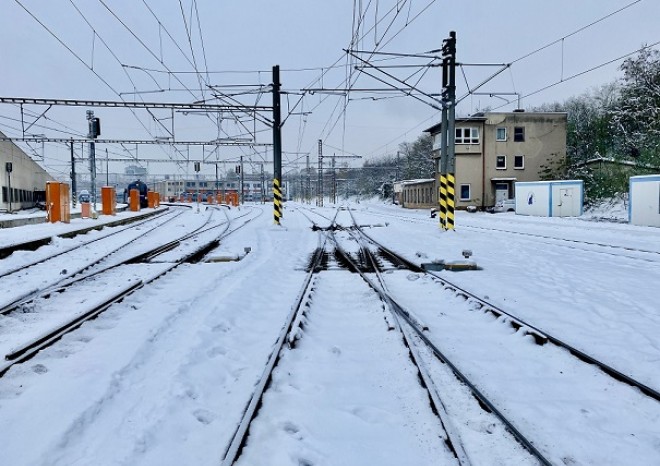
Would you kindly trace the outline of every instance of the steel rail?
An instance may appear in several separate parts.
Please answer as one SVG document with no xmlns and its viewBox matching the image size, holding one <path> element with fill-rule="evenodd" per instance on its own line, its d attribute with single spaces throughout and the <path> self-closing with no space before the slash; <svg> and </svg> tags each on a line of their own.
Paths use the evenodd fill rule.
<svg viewBox="0 0 660 466">
<path fill-rule="evenodd" d="M 48 244 L 52 242 L 53 237 L 72 238 L 80 234 L 84 234 L 93 230 L 101 230 L 106 227 L 111 227 L 129 224 L 139 221 L 160 216 L 167 212 L 167 209 L 161 212 L 156 211 L 147 214 L 134 217 L 129 217 L 122 220 L 96 225 L 49 236 L 14 244 L 8 245 L 0 246 L 0 259 L 4 259 L 14 252 L 23 250 L 34 251 L 40 247 Z"/>
<path fill-rule="evenodd" d="M 345 258 L 348 262 L 352 263 L 354 269 L 368 285 L 390 309 L 390 313 L 394 320 L 395 326 L 401 334 L 404 344 L 408 348 L 412 362 L 417 368 L 434 410 L 437 415 L 442 427 L 447 435 L 445 442 L 447 446 L 454 455 L 461 466 L 470 466 L 471 462 L 465 450 L 463 443 L 452 422 L 435 384 L 425 365 L 422 361 L 420 354 L 412 340 L 408 330 L 400 322 L 399 317 L 404 318 L 410 327 L 414 327 L 418 333 L 423 330 L 415 318 L 411 317 L 410 313 L 396 304 L 390 296 L 379 270 L 378 264 L 369 251 L 360 243 L 360 247 L 370 262 L 381 287 L 376 286 L 359 268 L 352 259 L 349 253 L 341 247 L 333 231 L 332 236 L 336 248 Z"/>
<path fill-rule="evenodd" d="M 603 248 L 648 254 L 660 255 L 660 251 L 650 250 L 596 242 L 554 237 L 549 235 L 545 235 L 534 233 L 513 231 L 504 229 L 480 227 L 467 225 L 463 226 L 468 229 L 492 231 L 536 238 L 546 239 L 555 241 L 583 245 L 595 246 Z M 657 260 L 652 260 L 626 255 L 620 255 L 610 252 L 579 248 L 582 251 L 606 254 L 613 255 L 617 257 L 625 257 L 631 259 L 643 260 L 651 262 L 657 262 Z M 579 249 L 569 245 L 565 245 L 565 247 Z M 544 243 L 548 245 L 553 243 Z"/>
<path fill-rule="evenodd" d="M 660 391 L 653 388 L 618 370 L 555 336 L 501 308 L 494 304 L 459 286 L 436 273 L 422 269 L 418 265 L 413 264 L 415 268 L 413 269 L 431 276 L 438 280 L 442 285 L 453 290 L 466 298 L 471 299 L 496 316 L 506 315 L 511 321 L 511 325 L 517 329 L 524 327 L 529 334 L 534 337 L 538 344 L 542 344 L 548 341 L 568 351 L 582 361 L 595 366 L 608 375 L 618 381 L 638 389 L 643 393 L 653 399 L 660 402 Z M 388 254 L 396 257 L 405 262 L 410 262 L 384 246 L 372 238 L 362 230 L 358 229 L 363 236 Z"/>
<path fill-rule="evenodd" d="M 319 236 L 319 244 L 313 257 L 311 267 L 304 280 L 300 291 L 291 310 L 287 316 L 270 354 L 268 360 L 251 396 L 244 408 L 242 417 L 233 434 L 231 440 L 224 451 L 221 464 L 225 466 L 230 466 L 235 462 L 246 439 L 250 424 L 254 418 L 268 384 L 272 378 L 272 374 L 279 360 L 281 352 L 287 340 L 287 336 L 292 331 L 295 322 L 299 322 L 298 316 L 303 313 L 303 306 L 305 298 L 309 296 L 311 292 L 312 279 L 317 272 L 316 268 L 320 265 L 327 237 Z"/>
<path fill-rule="evenodd" d="M 403 319 L 439 360 L 448 366 L 459 380 L 469 388 L 475 398 L 481 403 L 501 421 L 505 425 L 507 429 L 522 446 L 544 466 L 552 466 L 552 463 L 534 446 L 532 442 L 525 437 L 504 415 L 447 357 L 426 335 L 424 331 L 410 318 L 410 313 L 393 298 L 386 289 L 379 286 L 375 283 L 361 271 L 356 266 L 356 270 L 372 289 L 380 295 L 384 302 L 388 303 L 395 313 Z M 439 408 L 439 412 L 443 410 L 442 405 Z"/>
<path fill-rule="evenodd" d="M 90 263 L 88 263 L 71 272 L 67 272 L 59 281 L 46 287 L 33 289 L 23 294 L 13 301 L 4 305 L 0 310 L 0 315 L 6 314 L 14 310 L 19 306 L 29 303 L 41 295 L 53 290 L 58 289 L 89 277 L 103 272 L 118 265 L 122 265 L 126 263 L 130 263 L 130 259 L 119 264 L 105 268 L 92 274 L 83 276 L 68 282 L 65 281 L 96 265 L 97 265 L 106 259 L 111 255 L 128 245 L 143 238 L 147 234 L 160 227 L 162 224 L 155 226 L 143 234 L 129 241 L 122 244 L 111 251 Z"/>
<path fill-rule="evenodd" d="M 116 231 L 114 231 L 104 236 L 97 238 L 91 240 L 69 248 L 65 250 L 41 259 L 28 263 L 7 271 L 0 273 L 0 278 L 4 277 L 42 263 L 93 243 L 108 238 L 112 236 L 126 231 L 137 226 L 139 226 L 157 219 L 171 212 L 167 211 L 163 211 L 162 213 L 134 223 L 132 223 Z M 156 226 L 158 227 L 172 220 L 182 214 L 184 212 L 178 212 L 165 222 Z"/>
<path fill-rule="evenodd" d="M 27 361 L 43 349 L 55 343 L 63 336 L 78 328 L 85 322 L 94 318 L 107 309 L 113 304 L 122 300 L 148 284 L 157 280 L 188 260 L 196 251 L 169 265 L 157 275 L 146 281 L 140 280 L 124 288 L 98 305 L 75 317 L 70 321 L 50 331 L 33 341 L 22 344 L 5 356 L 6 363 L 0 366 L 0 378 L 14 365 Z M 246 221 L 234 230 L 228 231 L 230 222 L 226 222 L 227 227 L 218 238 L 225 238 L 259 216 Z M 68 286 L 74 283 L 99 274 L 96 273 L 70 283 Z M 114 266 L 103 270 L 100 274 L 118 266 Z"/>
</svg>

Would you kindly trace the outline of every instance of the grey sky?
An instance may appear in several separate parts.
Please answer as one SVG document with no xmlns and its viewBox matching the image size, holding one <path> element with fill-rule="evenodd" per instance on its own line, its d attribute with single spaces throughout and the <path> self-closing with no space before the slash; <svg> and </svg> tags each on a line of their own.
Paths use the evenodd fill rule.
<svg viewBox="0 0 660 466">
<path fill-rule="evenodd" d="M 1 59 L 0 94 L 5 97 L 29 97 L 109 100 L 130 100 L 190 102 L 211 96 L 207 87 L 202 95 L 199 85 L 270 84 L 272 65 L 280 64 L 283 89 L 292 92 L 283 99 L 285 112 L 300 99 L 301 88 L 344 88 L 350 67 L 343 51 L 350 44 L 356 14 L 363 13 L 357 49 L 417 53 L 439 48 L 451 29 L 458 33 L 458 61 L 468 63 L 509 63 L 628 5 L 624 10 L 517 63 L 480 90 L 491 93 L 518 93 L 524 96 L 659 40 L 657 20 L 660 16 L 660 2 L 653 0 L 552 0 L 474 0 L 466 3 L 441 0 L 283 0 L 279 1 L 233 0 L 84 0 L 6 0 L 0 20 Z M 308 152 L 315 162 L 318 138 L 325 141 L 324 154 L 357 153 L 369 158 L 395 152 L 399 142 L 413 139 L 439 119 L 438 112 L 410 97 L 398 97 L 352 92 L 349 97 L 306 94 L 284 125 L 284 149 L 287 153 L 284 171 L 296 167 L 291 163 Z M 167 134 L 147 113 L 98 108 L 94 112 L 102 119 L 103 137 L 121 139 L 149 139 Z M 565 99 L 619 78 L 617 62 L 522 99 L 522 107 Z M 62 138 L 86 133 L 85 107 L 52 108 L 29 132 Z M 202 115 L 175 115 L 177 140 L 209 140 L 218 136 L 217 124 Z M 487 107 L 513 110 L 516 104 L 502 105 L 514 96 L 493 97 L 478 95 L 467 97 L 457 109 L 462 116 Z M 56 173 L 67 173 L 68 151 L 64 145 L 46 144 L 46 165 Z M 20 135 L 20 111 L 16 106 L 0 105 L 0 130 L 12 136 Z M 457 95 L 461 96 L 498 68 L 465 68 L 467 84 L 459 70 Z M 221 148 L 212 158 L 233 159 L 242 154 L 257 160 L 272 157 L 264 148 L 252 149 Z M 418 84 L 427 94 L 441 91 L 440 69 L 432 68 Z M 138 150 L 140 159 L 178 157 L 171 149 L 143 145 Z M 352 72 L 352 88 L 382 88 L 387 86 L 362 73 Z M 220 133 L 224 137 L 240 134 L 244 129 L 225 118 Z M 156 174 L 181 174 L 184 168 L 151 164 L 150 172 Z M 79 56 L 80 61 L 38 23 L 21 4 Z M 108 148 L 114 157 L 129 156 L 125 149 L 115 146 Z M 416 69 L 387 69 L 398 76 L 412 75 Z M 272 142 L 269 131 L 259 132 L 258 141 Z M 374 62 L 382 64 L 419 63 L 423 60 Z M 191 148 L 191 158 L 201 158 L 201 148 Z M 25 109 L 38 114 L 46 108 L 31 106 Z M 270 95 L 264 95 L 258 103 L 270 105 Z M 122 171 L 124 164 L 112 164 L 111 171 Z M 166 127 L 168 114 L 156 113 Z M 113 13 L 142 41 L 142 45 Z M 193 61 L 202 75 L 194 74 Z M 191 31 L 189 43 L 185 26 Z M 167 35 L 175 37 L 178 48 Z M 40 155 L 41 147 L 32 147 Z"/>
</svg>

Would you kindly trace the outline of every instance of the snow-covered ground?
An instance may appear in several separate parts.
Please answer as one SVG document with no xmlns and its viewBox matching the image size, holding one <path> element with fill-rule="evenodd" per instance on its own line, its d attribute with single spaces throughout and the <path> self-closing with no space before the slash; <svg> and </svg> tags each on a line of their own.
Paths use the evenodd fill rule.
<svg viewBox="0 0 660 466">
<path fill-rule="evenodd" d="M 317 208 L 288 202 L 280 228 L 273 225 L 271 206 L 242 207 L 242 211 L 263 209 L 265 213 L 222 242 L 214 256 L 242 257 L 237 261 L 183 265 L 139 291 L 0 378 L 0 465 L 145 465 L 218 464 L 250 394 L 304 280 L 306 263 L 317 245 L 317 235 L 300 211 L 304 207 L 332 217 L 334 207 Z M 461 259 L 466 248 L 482 270 L 440 275 L 658 390 L 660 354 L 659 333 L 660 229 L 584 219 L 554 219 L 458 212 L 455 232 L 442 232 L 426 210 L 415 211 L 377 202 L 350 205 L 368 234 L 417 263 Z M 306 341 L 283 359 L 251 438 L 263 441 L 261 448 L 247 448 L 240 465 L 406 464 L 406 458 L 437 458 L 437 464 L 449 464 L 434 455 L 435 422 L 426 411 L 415 417 L 396 395 L 398 389 L 410 392 L 409 365 L 389 374 L 377 373 L 377 354 L 400 366 L 401 342 L 376 331 L 363 355 L 351 336 L 358 326 L 384 326 L 381 319 L 372 319 L 376 310 L 366 308 L 354 326 L 341 327 L 350 317 L 350 302 L 361 292 L 335 278 L 320 289 L 316 304 L 328 302 L 303 337 Z M 545 421 L 558 440 L 550 456 L 561 455 L 563 464 L 660 465 L 660 408 L 649 398 L 643 415 L 634 409 L 621 413 L 621 424 L 613 426 L 598 414 L 598 404 L 609 403 L 601 390 L 588 397 L 596 382 L 592 378 L 574 381 L 586 398 L 563 416 L 561 399 L 530 414 L 529 425 Z M 514 376 L 509 360 L 488 361 L 488 368 L 475 376 L 497 393 L 498 378 Z M 0 243 L 56 230 L 60 225 L 43 225 L 0 231 Z M 394 280 L 395 291 L 411 302 L 424 302 L 421 281 Z M 488 339 L 503 327 L 482 324 L 466 329 L 465 339 Z M 424 317 L 433 332 L 440 330 L 447 320 L 428 307 Z M 0 337 L 14 330 L 20 319 L 11 315 L 0 318 Z M 385 435 L 398 453 L 387 455 L 371 447 Z M 8 269 L 38 251 L 16 253 L 0 262 Z M 422 424 L 425 434 L 415 437 L 427 452 L 399 450 L 414 447 L 415 423 Z M 544 384 L 566 384 L 565 380 L 549 371 L 542 379 Z M 391 391 L 369 387 L 365 381 L 392 385 Z M 351 384 L 356 397 L 346 398 L 340 387 Z M 518 393 L 497 394 L 514 406 Z M 319 405 L 315 390 L 334 395 Z M 494 464 L 485 453 L 473 464 Z M 524 350 L 525 342 L 518 337 L 510 343 Z M 579 417 L 579 428 L 563 423 Z M 327 327 L 342 338 L 328 338 Z M 322 375 L 339 374 L 321 384 Z M 622 390 L 615 381 L 612 396 Z M 469 356 L 486 358 L 475 349 Z M 104 294 L 105 286 L 89 293 Z M 608 217 L 605 211 L 590 218 Z M 450 337 L 461 342 L 460 333 Z"/>
</svg>

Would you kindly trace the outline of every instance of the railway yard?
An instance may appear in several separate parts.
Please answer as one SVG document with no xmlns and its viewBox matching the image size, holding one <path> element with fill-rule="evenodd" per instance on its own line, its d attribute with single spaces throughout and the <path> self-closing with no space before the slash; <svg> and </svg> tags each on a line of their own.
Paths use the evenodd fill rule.
<svg viewBox="0 0 660 466">
<path fill-rule="evenodd" d="M 234 208 L 169 204 L 139 217 L 121 213 L 113 226 L 77 232 L 97 220 L 75 220 L 69 225 L 32 225 L 0 230 L 0 389 L 1 465 L 14 465 L 403 465 L 660 465 L 660 312 L 660 237 L 656 228 L 572 218 L 536 218 L 517 215 L 457 212 L 456 231 L 443 232 L 427 213 L 374 202 L 320 207 L 288 201 L 281 226 L 273 225 L 271 205 L 255 204 Z M 478 270 L 447 271 L 450 264 L 467 265 Z"/>
</svg>

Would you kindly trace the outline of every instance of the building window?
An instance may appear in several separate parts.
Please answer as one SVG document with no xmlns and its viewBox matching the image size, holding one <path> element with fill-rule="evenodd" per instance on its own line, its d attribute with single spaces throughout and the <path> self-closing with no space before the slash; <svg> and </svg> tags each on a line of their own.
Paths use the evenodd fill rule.
<svg viewBox="0 0 660 466">
<path fill-rule="evenodd" d="M 514 141 L 517 142 L 524 142 L 525 140 L 525 128 L 523 127 L 515 127 L 514 130 Z"/>
<path fill-rule="evenodd" d="M 479 144 L 479 129 L 475 127 L 467 127 L 463 128 L 456 128 L 455 133 L 455 144 Z"/>
<path fill-rule="evenodd" d="M 497 128 L 496 129 L 496 141 L 506 141 L 507 139 L 507 132 L 505 127 L 499 127 Z"/>
<path fill-rule="evenodd" d="M 467 201 L 471 200 L 471 193 L 470 184 L 461 184 L 460 187 L 460 200 L 463 201 Z"/>
<path fill-rule="evenodd" d="M 524 169 L 524 155 L 515 155 L 514 158 L 514 169 Z"/>
<path fill-rule="evenodd" d="M 506 156 L 504 155 L 500 155 L 496 156 L 496 169 L 506 169 Z"/>
</svg>

